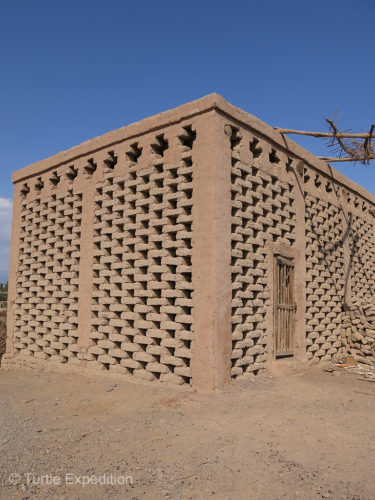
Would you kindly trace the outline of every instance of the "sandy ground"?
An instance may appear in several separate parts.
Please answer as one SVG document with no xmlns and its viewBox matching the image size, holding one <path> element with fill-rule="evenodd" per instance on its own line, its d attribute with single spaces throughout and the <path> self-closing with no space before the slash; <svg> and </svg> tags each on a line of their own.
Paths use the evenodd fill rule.
<svg viewBox="0 0 375 500">
<path fill-rule="evenodd" d="M 375 453 L 374 419 L 375 401 L 375 384 L 358 380 L 358 375 L 345 373 L 338 376 L 315 368 L 303 373 L 276 378 L 261 376 L 228 386 L 223 392 L 207 395 L 163 384 L 130 382 L 122 377 L 110 378 L 100 375 L 74 374 L 11 368 L 0 370 L 0 499 L 155 499 L 162 498 L 185 499 L 320 499 L 375 499 L 374 457 Z M 81 484 L 90 481 L 108 484 Z"/>
</svg>

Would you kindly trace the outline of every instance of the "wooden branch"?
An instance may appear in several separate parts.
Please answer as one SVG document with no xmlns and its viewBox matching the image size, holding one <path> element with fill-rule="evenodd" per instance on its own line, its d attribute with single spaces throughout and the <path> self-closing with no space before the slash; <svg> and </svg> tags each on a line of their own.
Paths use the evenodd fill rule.
<svg viewBox="0 0 375 500">
<path fill-rule="evenodd" d="M 368 136 L 365 140 L 364 143 L 363 148 L 366 154 L 366 155 L 371 156 L 372 150 L 370 146 L 370 140 L 372 136 L 375 126 L 374 124 L 372 124 Z"/>
<path fill-rule="evenodd" d="M 365 165 L 369 165 L 369 160 L 375 159 L 375 144 L 371 141 L 375 138 L 374 134 L 375 124 L 372 125 L 368 134 L 363 133 L 357 134 L 352 133 L 340 132 L 333 120 L 325 119 L 330 128 L 330 132 L 318 132 L 304 131 L 292 129 L 285 129 L 278 127 L 274 127 L 274 129 L 282 134 L 295 134 L 315 137 L 320 138 L 330 138 L 329 147 L 337 146 L 337 152 L 341 155 L 344 151 L 347 156 L 343 157 L 317 157 L 320 159 L 327 162 L 344 162 L 348 161 L 355 162 L 359 162 Z M 355 139 L 364 139 L 364 141 L 353 140 Z"/>
<path fill-rule="evenodd" d="M 365 158 L 342 157 L 344 158 L 330 157 L 322 157 L 318 156 L 317 158 L 324 161 L 329 162 L 339 162 L 352 161 L 350 162 L 357 161 L 363 161 L 364 159 Z M 371 160 L 375 159 L 375 155 L 367 158 L 366 159 L 367 160 Z"/>
<path fill-rule="evenodd" d="M 325 133 L 323 132 L 301 131 L 299 130 L 279 128 L 280 127 L 274 127 L 275 130 L 283 134 L 293 134 L 310 136 L 317 137 L 330 137 L 353 138 L 370 138 L 375 137 L 371 134 L 367 133 L 341 133 L 339 132 L 336 134 L 332 132 Z"/>
<path fill-rule="evenodd" d="M 335 157 L 324 157 L 318 156 L 317 158 L 324 161 L 329 162 L 339 162 L 352 161 L 354 160 L 350 157 L 339 158 Z"/>
</svg>

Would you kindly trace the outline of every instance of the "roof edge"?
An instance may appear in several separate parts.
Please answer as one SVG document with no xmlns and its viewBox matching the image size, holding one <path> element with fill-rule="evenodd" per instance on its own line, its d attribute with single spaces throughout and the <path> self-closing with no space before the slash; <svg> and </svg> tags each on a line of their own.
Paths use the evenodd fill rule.
<svg viewBox="0 0 375 500">
<path fill-rule="evenodd" d="M 50 169 L 103 149 L 149 132 L 181 121 L 187 118 L 204 113 L 217 107 L 217 102 L 219 98 L 226 102 L 222 97 L 217 94 L 213 93 L 198 99 L 149 117 L 114 130 L 80 143 L 80 144 L 44 159 L 28 165 L 12 173 L 12 182 L 16 183 L 36 175 Z"/>
<path fill-rule="evenodd" d="M 336 182 L 357 193 L 375 205 L 375 196 L 359 184 L 351 180 L 346 176 L 338 171 L 325 161 L 321 160 L 313 154 L 286 136 L 277 131 L 271 126 L 252 115 L 232 105 L 219 95 L 216 94 L 216 103 L 215 107 L 229 118 L 234 119 L 239 123 L 263 135 L 265 139 L 270 140 L 286 151 L 296 156 L 315 169 L 319 171 L 332 179 Z"/>
<path fill-rule="evenodd" d="M 144 134 L 179 122 L 197 115 L 202 114 L 214 109 L 242 125 L 255 131 L 274 143 L 281 148 L 304 161 L 312 167 L 330 177 L 337 182 L 356 192 L 361 196 L 365 198 L 375 205 L 375 196 L 360 185 L 352 181 L 325 162 L 321 160 L 298 144 L 276 130 L 271 126 L 247 112 L 230 104 L 220 94 L 212 93 L 201 98 L 160 113 L 98 136 L 57 154 L 29 165 L 12 173 L 12 182 L 17 183 L 58 166 L 74 161 L 79 158 Z"/>
</svg>

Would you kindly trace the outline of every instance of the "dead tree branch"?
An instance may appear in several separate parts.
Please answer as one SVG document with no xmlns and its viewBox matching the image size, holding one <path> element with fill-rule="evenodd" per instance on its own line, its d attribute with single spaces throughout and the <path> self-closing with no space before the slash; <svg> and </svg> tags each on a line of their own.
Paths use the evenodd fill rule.
<svg viewBox="0 0 375 500">
<path fill-rule="evenodd" d="M 327 122 L 333 135 L 329 142 L 329 147 L 337 147 L 336 151 L 341 159 L 343 151 L 352 161 L 356 162 L 358 161 L 365 165 L 368 165 L 370 160 L 375 158 L 375 144 L 373 144 L 371 140 L 373 136 L 374 125 L 372 125 L 368 134 L 364 141 L 356 140 L 352 138 L 346 138 L 342 137 L 333 120 L 326 119 L 325 121 Z"/>
<path fill-rule="evenodd" d="M 295 134 L 328 139 L 328 147 L 334 148 L 334 153 L 338 156 L 332 157 L 317 157 L 323 161 L 336 162 L 341 162 L 348 161 L 359 162 L 367 166 L 371 160 L 375 159 L 375 143 L 373 139 L 375 139 L 374 133 L 375 125 L 373 124 L 368 133 L 352 133 L 348 131 L 343 132 L 339 131 L 334 120 L 326 118 L 325 120 L 329 127 L 329 132 L 317 132 L 305 131 L 276 127 L 274 129 L 282 134 Z"/>
</svg>

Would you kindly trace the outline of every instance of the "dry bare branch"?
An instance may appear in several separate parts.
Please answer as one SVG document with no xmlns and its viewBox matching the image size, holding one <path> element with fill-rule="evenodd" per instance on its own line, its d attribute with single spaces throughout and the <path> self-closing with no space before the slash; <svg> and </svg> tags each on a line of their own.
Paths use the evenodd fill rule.
<svg viewBox="0 0 375 500">
<path fill-rule="evenodd" d="M 370 160 L 375 158 L 375 145 L 372 141 L 373 135 L 374 125 L 372 125 L 368 134 L 364 141 L 355 140 L 352 138 L 344 138 L 341 134 L 333 120 L 326 119 L 325 121 L 327 122 L 333 135 L 329 143 L 329 147 L 335 147 L 340 159 L 344 151 L 350 160 L 348 161 L 360 162 L 365 165 L 368 165 Z"/>
<path fill-rule="evenodd" d="M 322 160 L 333 162 L 342 162 L 346 161 L 359 162 L 367 166 L 371 160 L 375 159 L 375 138 L 374 133 L 375 125 L 372 125 L 368 133 L 352 133 L 349 131 L 339 131 L 334 119 L 331 120 L 327 118 L 325 120 L 329 127 L 329 132 L 317 132 L 305 131 L 275 127 L 275 130 L 283 134 L 295 134 L 328 139 L 328 147 L 333 148 L 333 152 L 338 156 L 332 157 L 317 157 Z"/>
</svg>

